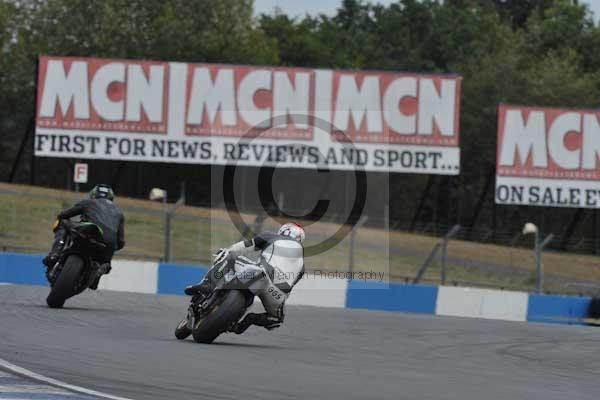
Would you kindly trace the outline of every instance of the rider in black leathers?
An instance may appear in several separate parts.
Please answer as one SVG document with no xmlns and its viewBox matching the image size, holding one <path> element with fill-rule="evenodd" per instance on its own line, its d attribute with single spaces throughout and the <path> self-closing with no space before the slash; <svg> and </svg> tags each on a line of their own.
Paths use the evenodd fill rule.
<svg viewBox="0 0 600 400">
<path fill-rule="evenodd" d="M 94 187 L 90 193 L 89 198 L 76 203 L 74 206 L 59 213 L 57 217 L 61 222 L 55 230 L 55 239 L 50 252 L 43 260 L 44 265 L 49 268 L 53 267 L 57 261 L 63 248 L 66 231 L 64 224 L 69 223 L 67 220 L 76 216 L 81 216 L 81 221 L 91 222 L 99 226 L 103 233 L 103 237 L 104 241 L 107 246 L 106 250 L 97 261 L 103 263 L 110 264 L 114 252 L 123 248 L 125 244 L 124 235 L 124 217 L 122 211 L 113 202 L 114 195 L 112 189 L 107 185 L 99 184 Z M 91 288 L 94 289 L 98 286 L 96 281 Z M 111 270 L 109 266 L 107 273 Z"/>
</svg>

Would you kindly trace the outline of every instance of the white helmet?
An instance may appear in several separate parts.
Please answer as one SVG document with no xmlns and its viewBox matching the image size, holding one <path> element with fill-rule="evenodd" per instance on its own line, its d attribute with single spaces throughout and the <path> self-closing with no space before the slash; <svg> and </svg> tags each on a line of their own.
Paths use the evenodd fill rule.
<svg viewBox="0 0 600 400">
<path fill-rule="evenodd" d="M 278 231 L 278 234 L 284 236 L 289 237 L 294 240 L 300 243 L 304 243 L 305 237 L 305 231 L 300 225 L 290 222 L 282 225 Z"/>
</svg>

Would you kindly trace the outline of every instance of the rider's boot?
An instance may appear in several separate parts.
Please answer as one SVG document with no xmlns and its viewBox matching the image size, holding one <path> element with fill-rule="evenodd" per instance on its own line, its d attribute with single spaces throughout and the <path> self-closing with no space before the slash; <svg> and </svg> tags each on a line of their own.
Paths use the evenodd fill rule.
<svg viewBox="0 0 600 400">
<path fill-rule="evenodd" d="M 254 313 L 249 313 L 240 321 L 234 324 L 228 331 L 233 333 L 240 334 L 244 332 L 252 325 L 261 326 L 268 330 L 271 330 L 280 327 L 284 319 L 269 315 L 268 313 L 262 313 L 258 314 Z"/>
<path fill-rule="evenodd" d="M 223 275 L 223 268 L 231 268 L 234 262 L 234 257 L 229 257 L 229 253 L 225 253 L 225 256 L 215 263 L 200 283 L 186 287 L 184 290 L 185 294 L 192 296 L 199 296 L 203 298 L 207 297 L 213 290 L 217 282 Z"/>
<path fill-rule="evenodd" d="M 102 275 L 98 275 L 89 287 L 92 290 L 97 290 L 98 286 L 101 276 Z"/>
<path fill-rule="evenodd" d="M 89 287 L 92 290 L 97 290 L 99 283 L 100 280 L 103 275 L 110 273 L 110 272 L 112 268 L 110 262 L 102 264 L 98 266 L 97 276 Z"/>
<path fill-rule="evenodd" d="M 188 286 L 184 290 L 185 294 L 192 296 L 199 296 L 203 298 L 207 297 L 213 291 L 216 279 L 217 278 L 213 278 L 213 274 L 218 270 L 218 266 L 213 266 L 207 273 L 200 283 L 194 285 Z"/>
<path fill-rule="evenodd" d="M 211 293 L 212 289 L 211 285 L 208 279 L 203 279 L 199 284 L 188 286 L 184 289 L 185 294 L 191 296 L 199 296 L 203 297 L 203 298 L 207 296 Z"/>
</svg>

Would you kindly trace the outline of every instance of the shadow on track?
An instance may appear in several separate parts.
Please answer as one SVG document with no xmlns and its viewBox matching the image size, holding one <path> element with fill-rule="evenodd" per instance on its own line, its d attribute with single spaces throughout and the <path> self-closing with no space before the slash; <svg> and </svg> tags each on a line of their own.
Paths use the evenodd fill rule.
<svg viewBox="0 0 600 400">
<path fill-rule="evenodd" d="M 216 341 L 210 344 L 196 343 L 191 339 L 179 340 L 175 339 L 161 339 L 158 341 L 169 342 L 173 342 L 186 343 L 186 345 L 202 346 L 215 347 L 228 347 L 251 348 L 262 349 L 277 350 L 284 349 L 285 347 L 274 345 L 270 345 L 249 343 L 227 342 L 220 342 Z"/>
<path fill-rule="evenodd" d="M 80 311 L 89 312 L 111 313 L 109 314 L 114 315 L 127 314 L 121 311 L 120 313 L 118 309 L 102 308 L 84 307 L 78 306 L 65 306 L 59 309 L 53 309 L 49 307 L 45 304 L 27 303 L 18 304 L 18 306 L 26 308 L 44 309 L 54 313 L 59 313 L 67 311 Z"/>
</svg>

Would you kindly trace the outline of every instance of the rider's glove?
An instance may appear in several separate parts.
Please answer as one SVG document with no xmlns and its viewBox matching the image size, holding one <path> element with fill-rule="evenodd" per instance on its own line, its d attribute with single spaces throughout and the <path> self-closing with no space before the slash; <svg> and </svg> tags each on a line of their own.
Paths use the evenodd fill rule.
<svg viewBox="0 0 600 400">
<path fill-rule="evenodd" d="M 222 248 L 215 254 L 213 255 L 214 257 L 213 265 L 217 265 L 221 263 L 229 258 L 229 251 L 226 249 Z"/>
</svg>

